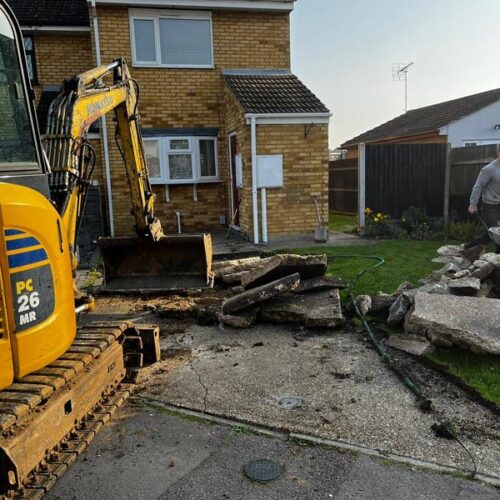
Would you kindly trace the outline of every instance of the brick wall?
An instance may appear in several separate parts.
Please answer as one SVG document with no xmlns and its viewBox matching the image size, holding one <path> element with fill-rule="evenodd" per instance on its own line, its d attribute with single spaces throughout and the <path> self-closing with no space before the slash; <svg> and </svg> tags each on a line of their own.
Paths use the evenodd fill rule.
<svg viewBox="0 0 500 500">
<path fill-rule="evenodd" d="M 133 77 L 138 80 L 141 90 L 140 112 L 143 127 L 219 127 L 218 154 L 221 183 L 198 185 L 198 201 L 193 201 L 193 186 L 177 185 L 170 186 L 170 202 L 166 203 L 165 186 L 155 186 L 154 190 L 157 195 L 157 213 L 168 231 L 174 230 L 175 210 L 181 210 L 183 227 L 186 231 L 211 229 L 219 227 L 219 216 L 224 214 L 229 221 L 231 217 L 227 149 L 228 149 L 224 105 L 224 87 L 221 70 L 227 68 L 290 68 L 289 29 L 289 16 L 285 14 L 253 13 L 229 11 L 213 11 L 213 36 L 215 69 L 188 69 L 142 68 L 132 66 L 128 8 L 112 6 L 99 6 L 98 12 L 102 62 L 108 62 L 117 57 L 123 57 L 128 61 Z M 124 172 L 116 147 L 110 142 L 110 150 L 116 234 L 130 234 L 133 226 Z M 113 137 L 113 131 L 110 123 L 109 135 Z"/>
<path fill-rule="evenodd" d="M 311 128 L 305 138 L 305 125 L 257 125 L 257 155 L 283 154 L 284 167 L 284 188 L 267 189 L 267 204 L 268 236 L 274 236 L 312 233 L 317 225 L 317 215 L 311 194 L 319 194 L 318 200 L 324 220 L 328 221 L 328 164 L 329 160 L 328 141 L 328 125 L 317 125 Z M 246 124 L 243 111 L 228 89 L 225 98 L 227 133 L 236 132 L 239 153 L 243 156 L 243 187 L 240 191 L 241 200 L 240 211 L 240 229 L 250 237 L 253 233 L 251 158 L 251 148 L 250 127 Z M 259 193 L 258 201 L 259 217 L 259 226 L 261 223 L 261 202 Z M 230 187 L 228 182 L 228 199 L 230 199 Z"/>
</svg>

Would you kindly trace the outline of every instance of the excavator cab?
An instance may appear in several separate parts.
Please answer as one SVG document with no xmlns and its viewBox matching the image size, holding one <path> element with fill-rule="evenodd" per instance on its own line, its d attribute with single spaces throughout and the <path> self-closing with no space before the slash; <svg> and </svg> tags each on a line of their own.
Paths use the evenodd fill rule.
<svg viewBox="0 0 500 500">
<path fill-rule="evenodd" d="M 12 12 L 0 2 L 0 390 L 10 385 L 13 380 L 45 366 L 66 351 L 75 336 L 76 326 L 69 245 L 64 233 L 62 219 L 50 201 L 48 178 L 48 166 L 45 161 L 38 131 L 30 86 L 22 46 L 22 36 Z"/>
</svg>

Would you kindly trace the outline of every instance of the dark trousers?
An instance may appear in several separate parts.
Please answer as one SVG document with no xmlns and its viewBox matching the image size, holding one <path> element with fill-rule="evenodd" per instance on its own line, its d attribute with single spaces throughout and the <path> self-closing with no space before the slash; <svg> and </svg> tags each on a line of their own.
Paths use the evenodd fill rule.
<svg viewBox="0 0 500 500">
<path fill-rule="evenodd" d="M 479 214 L 486 225 L 489 227 L 497 226 L 498 222 L 500 219 L 500 205 L 490 205 L 483 203 L 479 212 Z M 469 248 L 477 245 L 482 244 L 486 245 L 492 241 L 489 233 L 485 230 L 483 234 L 477 238 L 465 244 L 464 248 Z M 496 245 L 496 253 L 500 253 L 500 245 Z"/>
</svg>

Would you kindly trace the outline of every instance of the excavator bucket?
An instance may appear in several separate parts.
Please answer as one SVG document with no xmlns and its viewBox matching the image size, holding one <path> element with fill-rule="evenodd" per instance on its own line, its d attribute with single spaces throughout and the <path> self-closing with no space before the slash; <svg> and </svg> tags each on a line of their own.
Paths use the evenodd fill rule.
<svg viewBox="0 0 500 500">
<path fill-rule="evenodd" d="M 169 291 L 177 291 L 193 288 L 204 288 L 212 286 L 213 282 L 212 263 L 212 242 L 210 234 L 195 234 L 189 235 L 163 236 L 159 241 L 155 242 L 134 237 L 100 238 L 99 243 L 104 266 L 104 284 L 103 291 L 113 293 L 159 293 Z"/>
</svg>

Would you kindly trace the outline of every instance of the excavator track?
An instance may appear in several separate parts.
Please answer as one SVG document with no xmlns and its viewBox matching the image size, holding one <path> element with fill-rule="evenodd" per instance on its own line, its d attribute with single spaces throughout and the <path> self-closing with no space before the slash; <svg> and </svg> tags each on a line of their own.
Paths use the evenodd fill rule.
<svg viewBox="0 0 500 500">
<path fill-rule="evenodd" d="M 117 324 L 94 323 L 78 330 L 75 340 L 67 352 L 48 366 L 17 381 L 11 386 L 0 392 L 0 500 L 15 498 L 30 499 L 42 498 L 58 479 L 86 448 L 101 428 L 128 398 L 133 386 L 124 382 L 127 376 L 127 366 L 141 367 L 143 361 L 141 332 L 132 323 L 124 322 Z M 158 330 L 149 328 L 156 336 Z"/>
</svg>

